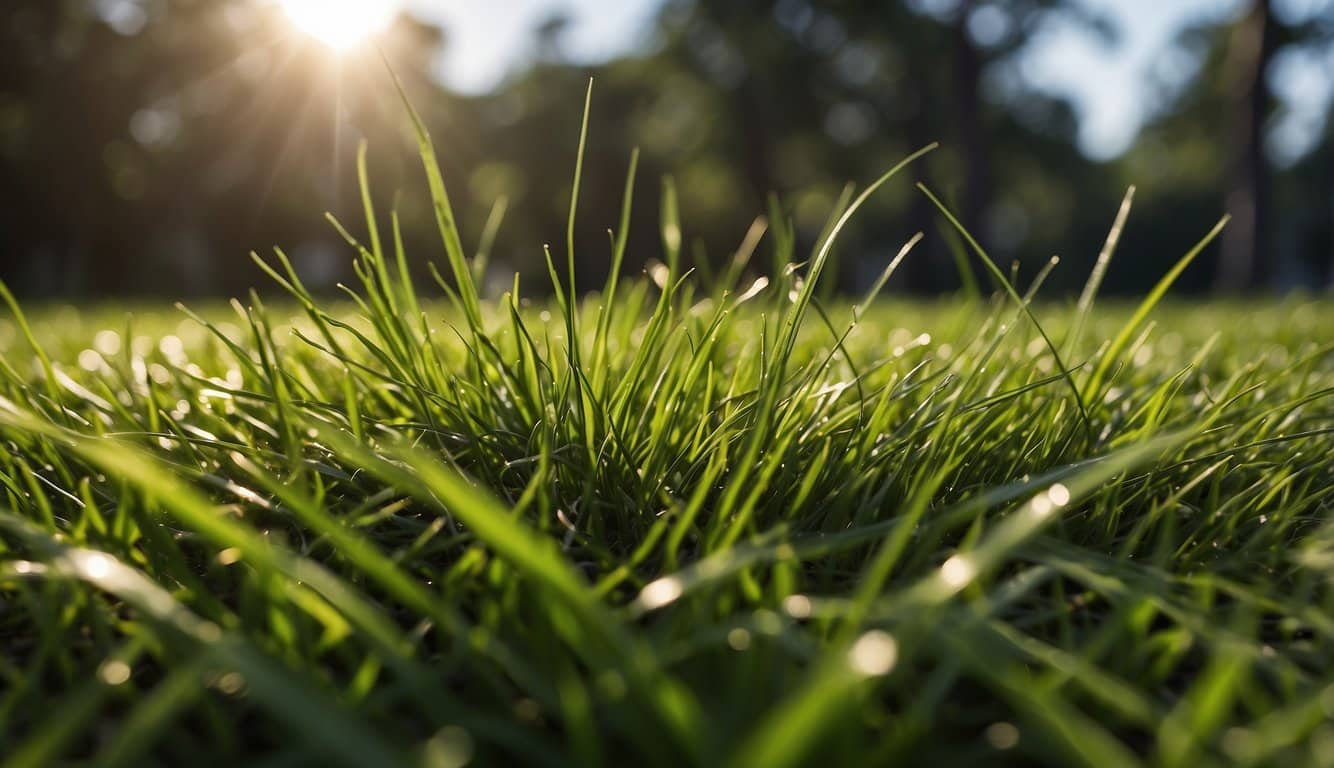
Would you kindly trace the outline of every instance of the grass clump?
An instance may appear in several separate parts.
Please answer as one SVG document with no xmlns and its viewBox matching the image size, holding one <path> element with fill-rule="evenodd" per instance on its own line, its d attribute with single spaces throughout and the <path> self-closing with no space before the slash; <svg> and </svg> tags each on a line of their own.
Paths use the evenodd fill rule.
<svg viewBox="0 0 1334 768">
<path fill-rule="evenodd" d="M 497 301 L 480 297 L 426 134 L 416 123 L 447 259 L 436 280 L 448 299 L 425 303 L 406 266 L 395 216 L 384 233 L 368 194 L 351 306 L 314 298 L 280 251 L 264 266 L 294 301 L 275 314 L 256 297 L 179 323 L 154 313 L 123 325 L 47 311 L 31 325 L 10 296 L 0 388 L 0 765 L 345 764 L 723 765 L 1028 763 L 1106 765 L 1323 764 L 1334 742 L 1333 599 L 1334 310 L 1326 303 L 1157 305 L 1178 268 L 1138 307 L 1093 308 L 1105 258 L 1076 307 L 1032 303 L 1046 270 L 1022 289 L 970 241 L 998 291 L 983 304 L 821 303 L 816 288 L 842 223 L 901 166 L 837 209 L 809 261 L 795 254 L 792 227 L 776 214 L 755 229 L 720 273 L 704 281 L 684 271 L 672 189 L 663 210 L 664 259 L 643 279 L 619 283 L 634 173 L 611 245 L 611 280 L 588 299 L 549 256 L 554 303 L 532 307 L 515 288 Z M 749 263 L 759 247 L 779 266 L 763 277 Z"/>
</svg>

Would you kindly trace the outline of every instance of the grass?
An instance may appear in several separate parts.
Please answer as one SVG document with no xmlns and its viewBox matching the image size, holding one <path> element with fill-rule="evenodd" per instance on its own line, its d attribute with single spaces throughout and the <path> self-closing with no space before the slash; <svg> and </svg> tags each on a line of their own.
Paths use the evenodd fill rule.
<svg viewBox="0 0 1334 768">
<path fill-rule="evenodd" d="M 713 275 L 685 271 L 671 187 L 661 220 L 665 257 L 642 279 L 618 281 L 629 213 L 611 236 L 612 279 L 588 298 L 549 254 L 554 302 L 481 298 L 425 133 L 416 123 L 447 259 L 436 301 L 412 283 L 394 219 L 378 219 L 368 194 L 356 286 L 342 305 L 312 297 L 280 252 L 264 263 L 291 299 L 270 310 L 257 298 L 194 315 L 39 312 L 30 322 L 5 290 L 15 320 L 0 327 L 0 766 L 233 764 L 280 765 L 799 765 L 803 764 L 1328 765 L 1334 752 L 1334 461 L 1334 308 L 1327 302 L 1179 305 L 1159 301 L 1190 253 L 1140 305 L 1094 306 L 1105 257 L 1076 305 L 1033 303 L 1045 270 L 1022 287 L 972 243 L 997 292 L 991 300 L 944 303 L 825 302 L 817 289 L 839 229 L 866 196 L 843 203 L 811 256 L 795 254 L 791 225 L 775 214 Z"/>
</svg>

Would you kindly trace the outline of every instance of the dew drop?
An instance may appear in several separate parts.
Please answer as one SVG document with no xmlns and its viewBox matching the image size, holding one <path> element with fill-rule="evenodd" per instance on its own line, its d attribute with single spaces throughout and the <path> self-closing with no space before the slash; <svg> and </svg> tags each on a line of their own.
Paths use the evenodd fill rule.
<svg viewBox="0 0 1334 768">
<path fill-rule="evenodd" d="M 862 635 L 851 648 L 848 655 L 849 666 L 857 673 L 866 676 L 879 676 L 888 673 L 893 667 L 897 659 L 897 644 L 892 636 L 882 630 L 872 630 Z"/>
<path fill-rule="evenodd" d="M 123 684 L 128 681 L 131 675 L 131 668 L 125 662 L 118 660 L 110 660 L 102 665 L 98 673 L 100 678 L 106 685 L 113 686 L 117 686 Z"/>
<path fill-rule="evenodd" d="M 962 555 L 954 555 L 945 561 L 940 570 L 940 575 L 945 584 L 953 588 L 960 588 L 968 584 L 976 574 L 976 566 L 969 557 Z"/>
<path fill-rule="evenodd" d="M 639 602 L 647 610 L 653 610 L 672 602 L 681 596 L 683 590 L 683 586 L 678 578 L 672 577 L 665 577 L 654 581 L 644 587 L 639 596 Z"/>
<path fill-rule="evenodd" d="M 984 734 L 987 741 L 992 747 L 998 750 L 1009 750 L 1018 744 L 1020 737 L 1019 729 L 1011 723 L 1002 721 L 989 725 Z"/>
<path fill-rule="evenodd" d="M 812 609 L 812 605 L 810 599 L 804 595 L 794 594 L 784 599 L 783 604 L 783 608 L 786 613 L 793 618 L 798 619 L 806 619 L 811 615 Z"/>
</svg>

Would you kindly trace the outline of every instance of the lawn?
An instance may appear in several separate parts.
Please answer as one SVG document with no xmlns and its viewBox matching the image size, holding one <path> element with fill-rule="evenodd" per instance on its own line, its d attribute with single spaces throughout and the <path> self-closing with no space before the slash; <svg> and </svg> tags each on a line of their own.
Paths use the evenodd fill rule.
<svg viewBox="0 0 1334 768">
<path fill-rule="evenodd" d="M 1160 301 L 1178 268 L 1141 303 L 1097 303 L 1098 270 L 1080 299 L 1031 301 L 1046 272 L 1012 281 L 976 252 L 994 295 L 932 303 L 824 297 L 820 281 L 844 208 L 812 254 L 797 254 L 782 220 L 715 274 L 686 273 L 671 205 L 663 213 L 664 262 L 581 298 L 557 247 L 548 299 L 480 298 L 437 176 L 431 176 L 446 256 L 438 286 L 415 285 L 383 216 L 361 225 L 360 283 L 342 304 L 310 295 L 278 253 L 265 260 L 287 297 L 198 311 L 36 308 L 0 324 L 0 765 L 624 765 L 1325 765 L 1334 761 L 1334 307 L 1327 301 L 1185 304 Z M 610 259 L 623 257 L 624 219 Z"/>
</svg>

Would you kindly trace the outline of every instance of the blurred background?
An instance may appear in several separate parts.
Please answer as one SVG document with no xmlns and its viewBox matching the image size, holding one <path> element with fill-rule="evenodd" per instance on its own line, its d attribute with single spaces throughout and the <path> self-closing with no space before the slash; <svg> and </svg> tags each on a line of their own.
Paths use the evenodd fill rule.
<svg viewBox="0 0 1334 768">
<path fill-rule="evenodd" d="M 947 200 L 1000 263 L 1017 262 L 1028 276 L 1054 253 L 1063 259 L 1049 286 L 1077 291 L 1091 266 L 1127 186 L 1137 185 L 1136 204 L 1105 290 L 1142 293 L 1226 211 L 1233 224 L 1179 283 L 1183 292 L 1231 294 L 1330 289 L 1334 265 L 1334 0 L 385 0 L 5 0 L 0 6 L 0 275 L 21 297 L 73 300 L 137 296 L 231 296 L 267 282 L 247 256 L 281 245 L 313 287 L 328 291 L 350 276 L 352 253 L 323 218 L 326 209 L 362 232 L 355 168 L 356 143 L 367 138 L 376 203 L 399 211 L 409 255 L 417 267 L 444 259 L 407 122 L 376 49 L 390 60 L 432 132 L 467 245 L 476 244 L 498 198 L 507 201 L 488 281 L 506 287 L 515 269 L 530 275 L 529 290 L 541 290 L 544 242 L 561 255 L 583 94 L 590 75 L 595 85 L 576 248 L 580 280 L 603 279 L 631 149 L 642 149 L 627 272 L 662 254 L 657 226 L 662 176 L 672 173 L 679 191 L 687 260 L 706 266 L 727 258 L 773 194 L 809 246 L 848 182 L 868 183 L 911 151 L 934 140 L 944 147 L 872 198 L 838 248 L 838 285 L 848 291 L 866 286 L 914 231 L 928 235 L 894 280 L 894 290 L 931 294 L 956 290 L 961 283 L 950 235 L 911 181 L 920 179 Z"/>
</svg>

